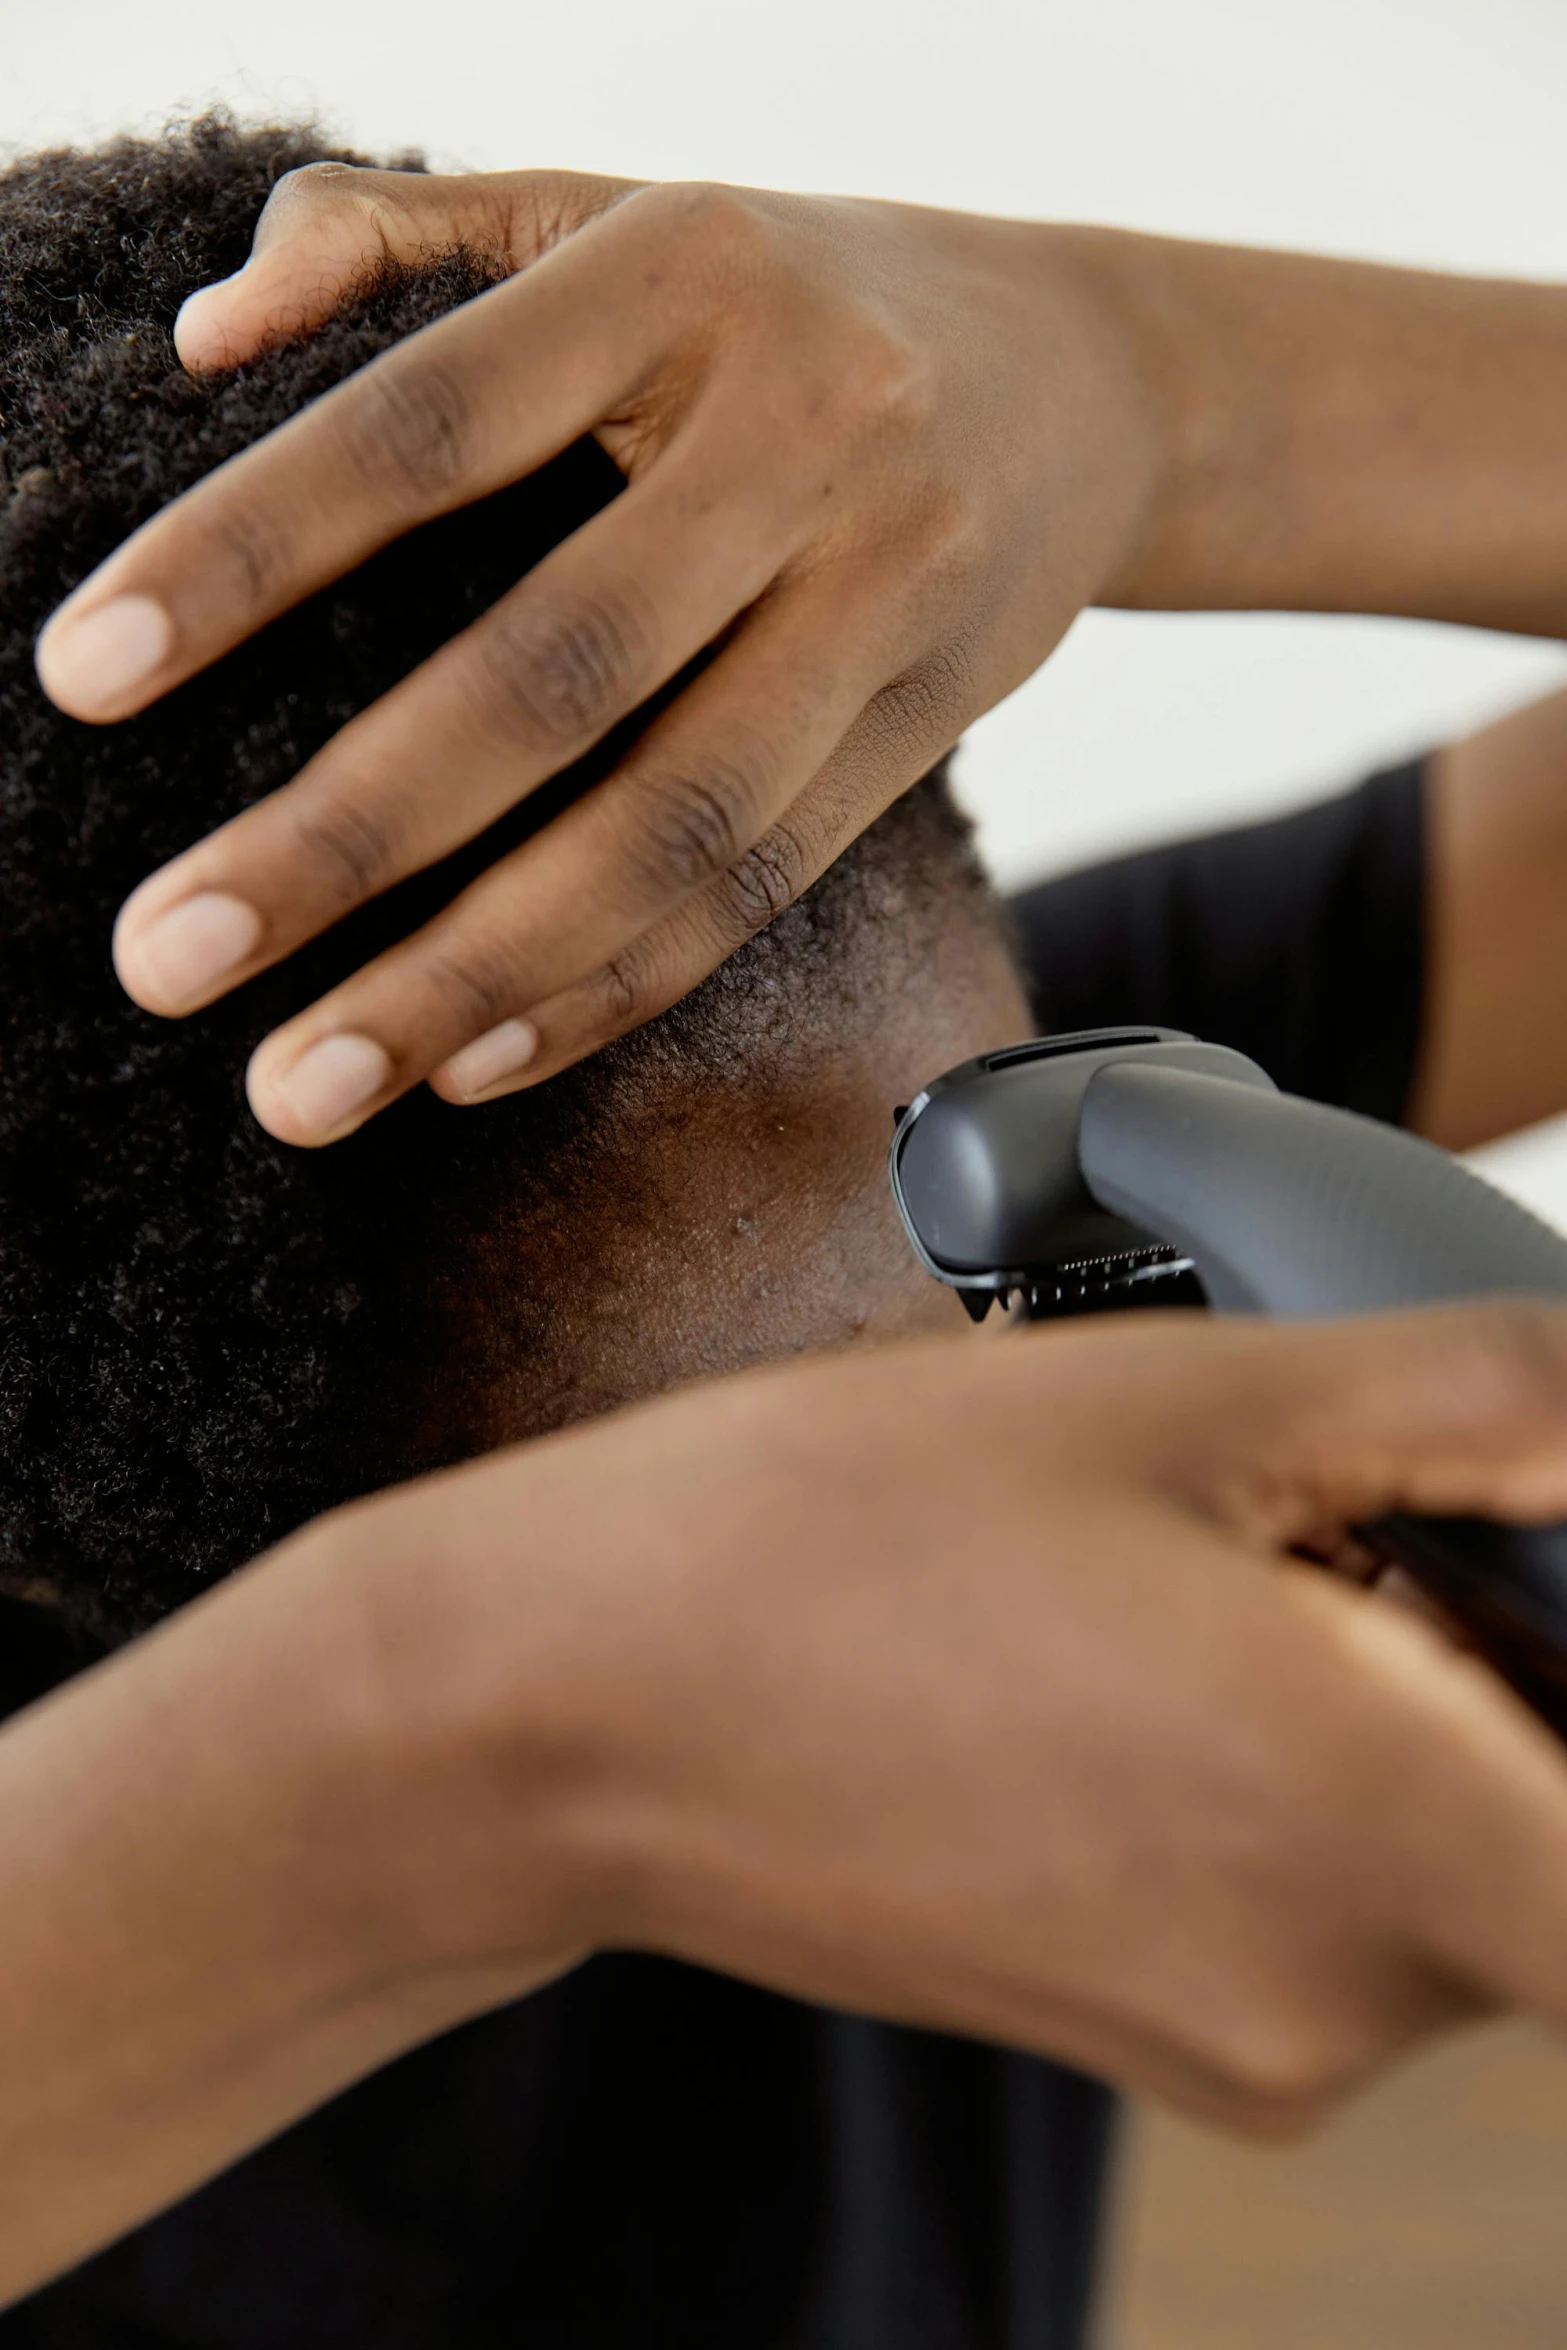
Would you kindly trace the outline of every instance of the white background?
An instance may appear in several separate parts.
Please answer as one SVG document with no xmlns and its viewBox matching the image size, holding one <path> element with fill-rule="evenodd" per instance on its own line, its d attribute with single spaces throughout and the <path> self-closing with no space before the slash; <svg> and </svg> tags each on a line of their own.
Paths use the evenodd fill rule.
<svg viewBox="0 0 1567 2350">
<path fill-rule="evenodd" d="M 334 131 L 372 150 L 419 144 L 446 165 L 564 164 L 663 177 L 720 177 L 802 188 L 832 188 L 1024 214 L 1086 217 L 1170 231 L 1480 271 L 1567 277 L 1567 0 L 917 0 L 315 0 L 0 0 L 0 140 L 14 147 L 93 137 L 217 99 L 246 114 L 319 114 Z M 1567 675 L 1560 649 L 1405 623 L 1273 617 L 1089 616 L 1043 673 L 971 735 L 964 776 L 1003 878 L 1054 870 L 1105 849 L 1292 802 L 1481 718 Z M 1497 1162 L 1506 1177 L 1567 1214 L 1567 1142 L 1546 1138 Z"/>
</svg>

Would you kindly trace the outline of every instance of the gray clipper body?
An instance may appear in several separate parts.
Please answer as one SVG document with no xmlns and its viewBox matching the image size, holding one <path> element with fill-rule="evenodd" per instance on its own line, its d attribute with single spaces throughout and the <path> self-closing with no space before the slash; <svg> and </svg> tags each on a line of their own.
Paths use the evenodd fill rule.
<svg viewBox="0 0 1567 2350">
<path fill-rule="evenodd" d="M 1027 1320 L 1139 1306 L 1209 1302 L 1216 1310 L 1286 1317 L 1351 1314 L 1504 1293 L 1567 1298 L 1567 1241 L 1444 1152 L 1383 1124 L 1281 1094 L 1246 1057 L 1169 1030 L 1143 1027 L 1049 1038 L 982 1056 L 946 1073 L 897 1114 L 891 1157 L 893 1196 L 919 1260 L 980 1319 L 997 1297 L 1018 1302 Z M 1398 1516 L 1363 1530 L 1381 1552 L 1403 1565 L 1471 1629 L 1523 1694 L 1560 1729 L 1567 1730 L 1567 1526 L 1528 1528 Z"/>
</svg>

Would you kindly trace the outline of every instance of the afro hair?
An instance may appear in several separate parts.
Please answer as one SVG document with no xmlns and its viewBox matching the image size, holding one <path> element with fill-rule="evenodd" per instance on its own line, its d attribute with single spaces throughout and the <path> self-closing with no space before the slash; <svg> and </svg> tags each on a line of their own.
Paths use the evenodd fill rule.
<svg viewBox="0 0 1567 2350">
<path fill-rule="evenodd" d="M 983 888 L 962 824 L 936 775 L 905 798 L 811 891 L 674 1012 L 549 1085 L 458 1114 L 421 1091 L 328 1152 L 296 1153 L 263 1134 L 244 1107 L 241 1070 L 259 1037 L 430 912 L 477 868 L 611 763 L 627 729 L 457 859 L 367 908 L 298 956 L 192 1020 L 165 1023 L 133 1006 L 114 983 L 107 950 L 115 909 L 145 873 L 291 776 L 343 725 L 482 611 L 622 486 L 597 443 L 583 441 L 524 483 L 419 530 L 290 613 L 134 721 L 100 730 L 62 716 L 35 683 L 32 646 L 49 611 L 126 535 L 168 501 L 395 341 L 486 289 L 493 265 L 461 251 L 377 273 L 322 327 L 222 376 L 192 379 L 177 365 L 171 328 L 187 294 L 241 266 L 267 193 L 286 170 L 338 153 L 300 129 L 246 129 L 213 117 L 156 138 L 21 160 L 0 175 L 0 988 L 0 1593 L 47 1606 L 76 1648 L 124 1639 L 323 1508 L 434 1462 L 408 1407 L 428 1369 L 430 1298 L 450 1276 L 458 1234 L 482 1224 L 520 1179 L 561 1218 L 592 1216 L 580 1180 L 583 1140 L 627 1087 L 669 1086 L 753 1052 L 829 995 L 840 1001 L 873 954 L 889 875 L 902 906 Z"/>
</svg>

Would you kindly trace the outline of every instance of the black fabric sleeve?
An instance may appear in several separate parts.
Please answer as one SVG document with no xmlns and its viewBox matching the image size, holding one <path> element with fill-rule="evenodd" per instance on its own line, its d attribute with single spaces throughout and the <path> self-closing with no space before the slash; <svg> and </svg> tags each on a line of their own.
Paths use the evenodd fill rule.
<svg viewBox="0 0 1567 2350">
<path fill-rule="evenodd" d="M 1424 762 L 1378 774 L 1348 794 L 1272 821 L 1173 844 L 1048 881 L 1012 899 L 1020 952 L 1038 1026 L 1055 1032 L 1142 1022 L 1178 1028 L 1249 1054 L 1287 1091 L 1401 1123 L 1410 1098 L 1420 1033 L 1424 972 Z"/>
</svg>

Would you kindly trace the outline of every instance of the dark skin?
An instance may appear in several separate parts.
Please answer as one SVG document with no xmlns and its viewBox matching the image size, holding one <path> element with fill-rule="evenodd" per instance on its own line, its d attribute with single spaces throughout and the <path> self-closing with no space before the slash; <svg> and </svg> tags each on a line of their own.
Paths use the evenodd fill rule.
<svg viewBox="0 0 1567 2350">
<path fill-rule="evenodd" d="M 679 998 L 1045 656 L 1083 605 L 1384 611 L 1554 634 L 1567 627 L 1559 552 L 1567 518 L 1567 298 L 1560 291 L 889 205 L 535 173 L 423 178 L 320 165 L 281 182 L 261 222 L 252 266 L 188 304 L 178 334 L 188 365 L 219 365 L 320 314 L 367 263 L 469 238 L 515 274 L 381 359 L 150 522 L 70 599 L 40 641 L 40 675 L 64 708 L 98 722 L 128 714 L 413 523 L 524 473 L 579 432 L 594 431 L 627 472 L 631 488 L 482 620 L 330 744 L 289 787 L 150 879 L 121 914 L 116 951 L 123 982 L 148 1009 L 177 1015 L 222 992 L 533 790 L 723 630 L 726 649 L 586 800 L 473 885 L 445 914 L 264 1042 L 249 1073 L 257 1116 L 286 1141 L 329 1141 L 426 1076 L 455 1103 L 535 1082 Z"/>
<path fill-rule="evenodd" d="M 1048 2050 L 1239 2130 L 1296 2129 L 1417 2041 L 1500 2004 L 1567 2019 L 1567 1766 L 1557 1745 L 1483 1668 L 1383 1599 L 1300 1564 L 1385 1507 L 1567 1515 L 1567 1321 L 1517 1306 L 1305 1330 L 1184 1318 L 1030 1333 L 973 1332 L 905 1250 L 884 1180 L 888 1096 L 1024 1025 L 1018 984 L 985 928 L 966 916 L 882 998 L 854 1041 L 656 1118 L 628 1138 L 654 1191 L 600 1314 L 574 1313 L 554 1354 L 520 1370 L 499 1345 L 463 1354 L 468 1441 L 504 1445 L 540 1418 L 619 1412 L 339 1512 L 0 1734 L 0 2178 L 0 2300 L 25 2293 L 417 2039 L 536 1986 L 595 1948 L 659 1949 L 800 1995 Z M 474 1310 L 499 1293 L 495 1263 L 471 1269 Z M 731 1375 L 637 1405 L 704 1368 Z"/>
<path fill-rule="evenodd" d="M 805 1215 L 762 1176 L 761 1120 L 716 1144 L 706 1281 L 755 1307 L 753 1220 L 816 1263 L 799 1343 L 838 1342 L 836 1357 L 679 1394 L 344 1511 L 0 1736 L 1 2296 L 27 2290 L 395 2051 L 606 1946 L 659 1948 L 803 1995 L 1051 2050 L 1239 2128 L 1298 2124 L 1423 2036 L 1501 2002 L 1567 2020 L 1567 1770 L 1559 1748 L 1486 1672 L 1377 1599 L 1309 1571 L 1293 1555 L 1393 1506 L 1537 1519 L 1567 1514 L 1567 1340 L 1560 1315 L 1514 1306 L 1310 1330 L 1167 1323 L 843 1348 L 876 1318 L 831 1262 L 888 1212 L 857 1179 Z M 416 515 L 586 426 L 617 435 L 634 477 L 620 550 L 574 541 L 551 591 L 557 627 L 476 679 L 445 655 L 268 805 L 150 882 L 121 925 L 121 970 L 140 999 L 172 1014 L 210 997 L 433 848 L 442 817 L 409 784 L 461 707 L 479 711 L 472 803 L 525 790 L 723 606 L 748 613 L 726 659 L 598 798 L 429 934 L 261 1049 L 252 1098 L 278 1133 L 326 1141 L 426 1074 L 460 1100 L 536 1079 L 675 998 L 733 945 L 740 906 L 793 890 L 1055 640 L 1081 602 L 1299 604 L 1561 628 L 1567 317 L 1559 294 L 874 207 L 618 186 L 538 176 L 424 186 L 315 176 L 279 200 L 259 267 L 186 317 L 187 355 L 209 362 L 325 298 L 381 243 L 407 251 L 475 220 L 531 271 L 410 345 L 171 510 L 82 592 L 77 618 L 140 598 L 97 642 L 48 639 L 43 674 L 81 716 L 122 715 Z M 1465 1141 L 1562 1099 L 1554 1060 L 1492 1080 L 1495 1021 L 1537 1020 L 1561 974 L 1553 946 L 1508 940 L 1509 859 L 1538 856 L 1555 761 L 1492 743 L 1444 760 L 1439 784 L 1438 1011 L 1418 1112 L 1429 1131 Z M 588 661 L 621 588 L 654 602 L 679 624 L 636 669 Z M 924 1075 L 969 1047 L 931 1026 L 878 1058 L 863 1164 L 900 1053 Z M 609 1385 L 662 1378 L 653 1279 Z M 342 1039 L 337 1108 L 294 1082 L 306 1045 Z M 459 1058 L 518 1021 L 535 1032 L 524 1069 Z M 901 1272 L 887 1322 L 954 1310 Z M 1473 825 L 1511 810 L 1484 899 Z M 454 382 L 479 430 L 430 437 Z M 775 1123 L 804 1138 L 811 1104 L 784 1086 Z M 532 684 L 610 681 L 591 708 Z M 590 363 L 605 354 L 636 379 L 603 397 Z M 194 905 L 181 942 L 152 923 Z M 675 273 L 654 288 L 644 234 Z"/>
<path fill-rule="evenodd" d="M 595 1948 L 661 1950 L 796 1995 L 1056 2053 L 1235 2129 L 1297 2129 L 1419 2041 L 1499 2005 L 1567 2021 L 1567 1766 L 1559 1746 L 1487 1672 L 1398 1609 L 1290 1559 L 1292 1545 L 1389 1508 L 1567 1516 L 1567 1316 L 1515 1306 L 1291 1329 L 1186 1321 L 906 1341 L 714 1382 L 512 1449 L 338 1513 L 0 1733 L 0 2069 L 0 2302 L 43 2282 L 415 2041 L 543 1983 Z"/>
<path fill-rule="evenodd" d="M 582 1394 L 569 1416 L 588 1416 L 694 1378 L 795 1352 L 948 1327 L 953 1305 L 917 1268 L 885 1197 L 886 1106 L 977 1049 L 1027 1033 L 1030 1015 L 1015 977 L 980 927 L 956 923 L 942 951 L 936 985 L 891 995 L 868 1038 L 801 1073 L 798 1103 L 789 1109 L 768 1086 L 681 1108 L 655 1138 L 631 1136 L 628 1176 L 658 1175 L 645 1209 L 648 1244 L 617 1255 L 615 1309 L 596 1320 L 579 1362 L 559 1374 Z M 1474 1148 L 1567 1107 L 1567 919 L 1567 691 L 1520 710 L 1437 753 L 1429 769 L 1429 1006 L 1409 1123 L 1449 1149 Z M 533 1365 L 519 1406 L 486 1422 L 496 1443 L 532 1432 Z M 680 1277 L 672 1289 L 660 1235 L 682 1234 Z M 594 1179 L 614 1192 L 622 1188 L 612 1141 Z"/>
<path fill-rule="evenodd" d="M 1556 1113 L 1567 1104 L 1567 918 L 1567 694 L 1558 692 L 1442 750 L 1432 763 L 1429 974 L 1425 1036 L 1410 1119 L 1415 1130 L 1453 1149 L 1472 1147 Z"/>
<path fill-rule="evenodd" d="M 555 1294 L 560 1234 L 531 1224 L 526 1187 L 520 1189 L 515 1225 L 481 1245 L 459 1280 L 450 1359 L 484 1365 L 458 1402 L 463 1450 L 492 1447 L 759 1363 L 966 1329 L 956 1301 L 918 1267 L 894 1210 L 886 1175 L 891 1103 L 909 1098 L 938 1070 L 1030 1029 L 1029 1011 L 1015 972 L 984 915 L 957 905 L 935 947 L 912 969 L 900 954 L 839 1017 L 819 1023 L 779 1065 L 736 1072 L 727 1084 L 678 1087 L 664 1104 L 621 1119 L 587 1145 L 582 1179 L 618 1207 L 613 1222 L 592 1216 L 604 1255 L 583 1260 L 562 1312 L 520 1358 L 503 1311 L 509 1289 Z M 450 1368 L 437 1363 L 436 1399 L 450 1394 Z"/>
</svg>

